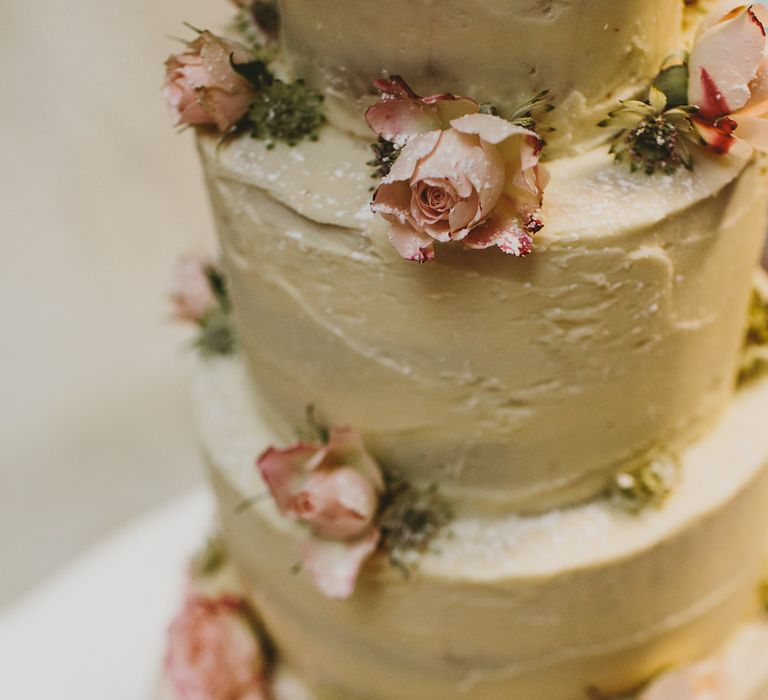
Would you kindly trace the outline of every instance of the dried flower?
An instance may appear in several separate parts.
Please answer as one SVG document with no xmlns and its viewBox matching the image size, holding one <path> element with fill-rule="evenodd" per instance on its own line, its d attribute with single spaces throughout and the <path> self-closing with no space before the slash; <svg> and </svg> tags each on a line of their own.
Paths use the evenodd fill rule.
<svg viewBox="0 0 768 700">
<path fill-rule="evenodd" d="M 272 83 L 263 89 L 250 106 L 247 116 L 247 125 L 252 137 L 267 141 L 268 148 L 272 148 L 278 140 L 294 146 L 305 138 L 315 141 L 319 138 L 319 130 L 327 122 L 322 110 L 323 96 L 307 87 L 301 79 L 288 84 L 275 78 Z"/>
<path fill-rule="evenodd" d="M 635 100 L 622 101 L 619 108 L 609 113 L 608 118 L 598 124 L 602 127 L 620 129 L 613 137 L 611 151 L 617 163 L 627 163 L 633 172 L 642 170 L 650 176 L 658 171 L 671 175 L 681 166 L 692 170 L 693 163 L 689 145 L 702 143 L 692 119 L 695 109 L 687 106 L 676 106 L 668 109 L 668 96 L 656 86 L 651 86 L 648 103 Z"/>
<path fill-rule="evenodd" d="M 768 297 L 765 296 L 756 288 L 752 293 L 747 329 L 745 335 L 742 359 L 737 385 L 743 385 L 768 373 Z"/>
<path fill-rule="evenodd" d="M 614 506 L 631 514 L 638 514 L 649 507 L 660 507 L 669 496 L 679 479 L 680 465 L 678 460 L 670 456 L 659 456 L 651 459 L 649 463 L 637 469 L 620 472 L 614 476 L 608 490 L 608 498 Z"/>
<path fill-rule="evenodd" d="M 382 502 L 379 524 L 382 534 L 380 547 L 388 554 L 390 562 L 408 576 L 415 556 L 427 552 L 435 539 L 453 519 L 453 514 L 449 504 L 439 493 L 435 484 L 422 488 L 414 486 L 397 473 L 385 474 L 386 490 Z"/>
<path fill-rule="evenodd" d="M 227 290 L 226 281 L 222 272 L 212 260 L 198 256 L 185 256 L 180 260 L 175 273 L 171 293 L 175 316 L 181 320 L 193 323 L 199 328 L 199 335 L 194 345 L 205 356 L 227 355 L 233 352 L 236 346 L 231 314 L 232 307 Z"/>
<path fill-rule="evenodd" d="M 401 148 L 391 141 L 386 140 L 383 136 L 370 146 L 374 153 L 374 158 L 366 163 L 375 169 L 372 177 L 380 178 L 388 175 L 391 169 L 400 153 Z"/>
</svg>

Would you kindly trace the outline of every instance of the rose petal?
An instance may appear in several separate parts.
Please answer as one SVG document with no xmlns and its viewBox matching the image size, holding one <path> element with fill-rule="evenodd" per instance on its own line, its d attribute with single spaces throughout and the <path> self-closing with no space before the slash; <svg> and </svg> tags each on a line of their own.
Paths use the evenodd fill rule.
<svg viewBox="0 0 768 700">
<path fill-rule="evenodd" d="M 746 141 L 757 150 L 764 152 L 768 152 L 768 121 L 766 118 L 753 116 L 738 116 L 738 127 L 735 133 L 736 136 Z"/>
<path fill-rule="evenodd" d="M 757 74 L 755 78 L 750 84 L 751 97 L 747 105 L 738 112 L 739 115 L 758 116 L 765 117 L 768 113 L 768 57 L 765 57 L 759 66 Z"/>
<path fill-rule="evenodd" d="M 736 143 L 736 139 L 732 133 L 736 125 L 730 118 L 725 117 L 718 121 L 722 125 L 718 129 L 712 124 L 694 118 L 694 124 L 699 134 L 711 150 L 717 154 L 723 155 L 729 152 Z"/>
<path fill-rule="evenodd" d="M 294 510 L 304 522 L 311 526 L 314 533 L 320 537 L 338 540 L 349 540 L 359 537 L 369 530 L 378 506 L 378 499 L 373 483 L 359 470 L 351 466 L 335 469 L 318 470 L 308 479 L 302 491 L 295 500 Z"/>
<path fill-rule="evenodd" d="M 359 572 L 364 563 L 376 549 L 380 536 L 379 530 L 373 529 L 363 538 L 350 542 L 341 542 L 311 538 L 304 541 L 301 548 L 303 563 L 316 585 L 323 594 L 331 599 L 344 600 L 349 598 L 354 591 Z"/>
<path fill-rule="evenodd" d="M 215 88 L 200 88 L 196 91 L 197 101 L 201 108 L 213 118 L 218 129 L 223 132 L 227 130 L 245 114 L 253 100 L 252 93 L 234 94 L 228 94 Z"/>
<path fill-rule="evenodd" d="M 404 224 L 408 222 L 408 213 L 410 208 L 411 190 L 407 182 L 401 181 L 392 183 L 383 183 L 376 190 L 371 205 L 371 210 L 375 213 L 380 215 L 392 223 L 396 221 Z"/>
<path fill-rule="evenodd" d="M 462 244 L 468 248 L 483 249 L 494 246 L 498 247 L 505 253 L 520 257 L 527 255 L 532 251 L 533 245 L 532 234 L 510 206 L 497 211 L 483 224 L 475 228 L 463 239 Z"/>
<path fill-rule="evenodd" d="M 418 135 L 427 133 L 440 127 L 440 122 L 436 110 L 426 108 L 423 104 L 409 100 L 389 100 L 376 103 L 366 111 L 365 118 L 372 130 L 379 136 L 398 145 L 403 145 Z"/>
<path fill-rule="evenodd" d="M 329 440 L 327 446 L 327 461 L 332 461 L 337 464 L 344 464 L 352 466 L 359 470 L 373 485 L 376 490 L 380 492 L 384 490 L 384 481 L 380 467 L 366 449 L 362 436 L 358 430 L 350 427 L 333 427 L 330 431 Z"/>
<path fill-rule="evenodd" d="M 389 141 L 402 145 L 414 137 L 432 130 L 447 128 L 450 120 L 465 114 L 476 112 L 480 107 L 475 101 L 468 98 L 445 93 L 422 97 L 416 94 L 400 76 L 395 75 L 387 79 L 382 78 L 374 81 L 374 85 L 381 93 L 381 100 L 367 110 L 365 117 L 370 127 L 380 136 Z"/>
<path fill-rule="evenodd" d="M 215 86 L 228 92 L 234 93 L 242 90 L 247 81 L 232 69 L 231 62 L 240 63 L 245 63 L 252 59 L 251 52 L 243 46 L 220 38 L 208 31 L 203 31 L 200 36 L 192 45 L 193 46 L 200 42 L 199 52 L 202 63 L 209 77 L 203 85 L 208 86 Z"/>
<path fill-rule="evenodd" d="M 325 449 L 322 445 L 300 442 L 288 448 L 282 449 L 270 447 L 261 454 L 257 460 L 257 466 L 272 495 L 279 510 L 283 513 L 290 512 L 292 500 L 300 491 L 309 474 L 317 468 L 319 462 L 325 454 Z"/>
<path fill-rule="evenodd" d="M 417 231 L 408 223 L 393 223 L 390 229 L 388 236 L 390 241 L 393 246 L 402 257 L 408 260 L 421 263 L 430 261 L 434 259 L 434 240 L 425 233 Z"/>
<path fill-rule="evenodd" d="M 400 181 L 411 180 L 419 161 L 433 152 L 441 137 L 442 131 L 436 130 L 415 137 L 408 142 L 402 150 L 387 176 L 382 179 L 383 184 Z"/>
<path fill-rule="evenodd" d="M 527 136 L 539 140 L 538 135 L 534 132 L 514 124 L 497 116 L 477 113 L 455 119 L 451 123 L 451 127 L 457 131 L 466 134 L 475 134 L 485 141 L 495 145 L 500 143 L 513 136 Z"/>
<path fill-rule="evenodd" d="M 763 13 L 757 13 L 750 7 L 733 18 L 715 25 L 699 37 L 692 50 L 689 63 L 690 82 L 689 89 L 689 103 L 699 106 L 701 117 L 712 118 L 734 112 L 746 105 L 750 98 L 749 83 L 756 77 L 766 46 L 765 28 L 759 18 Z"/>
</svg>

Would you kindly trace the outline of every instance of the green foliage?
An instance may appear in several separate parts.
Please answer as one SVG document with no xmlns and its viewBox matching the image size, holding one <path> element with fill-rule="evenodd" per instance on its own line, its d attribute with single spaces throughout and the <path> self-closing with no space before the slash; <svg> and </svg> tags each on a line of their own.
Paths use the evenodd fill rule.
<svg viewBox="0 0 768 700">
<path fill-rule="evenodd" d="M 192 558 L 190 562 L 190 572 L 195 576 L 201 578 L 209 577 L 215 574 L 223 567 L 226 562 L 226 554 L 222 539 L 217 535 L 208 538 L 205 544 Z"/>
<path fill-rule="evenodd" d="M 431 547 L 435 539 L 453 519 L 453 512 L 446 500 L 438 492 L 437 486 L 418 487 L 405 480 L 400 474 L 388 473 L 385 478 L 386 486 L 378 522 L 382 532 L 381 547 L 388 555 L 390 562 L 407 576 L 411 574 L 411 566 L 415 555 L 426 553 Z"/>
<path fill-rule="evenodd" d="M 230 313 L 226 310 L 220 307 L 208 313 L 200 323 L 200 334 L 195 342 L 195 346 L 204 357 L 223 356 L 230 355 L 235 351 L 236 341 Z"/>
<path fill-rule="evenodd" d="M 608 118 L 598 123 L 601 127 L 618 129 L 612 138 L 613 143 L 610 151 L 614 156 L 617 163 L 628 164 L 632 172 L 643 170 L 649 176 L 659 171 L 670 176 L 682 166 L 691 171 L 693 162 L 689 144 L 701 142 L 691 118 L 696 109 L 687 106 L 669 107 L 666 94 L 659 88 L 652 86 L 647 103 L 636 100 L 622 101 L 617 109 L 609 113 Z"/>
<path fill-rule="evenodd" d="M 688 104 L 688 95 L 689 73 L 688 67 L 686 63 L 680 63 L 668 66 L 659 73 L 654 82 L 654 86 L 665 95 L 667 102 L 667 106 L 671 108 L 684 106 Z"/>
<path fill-rule="evenodd" d="M 384 177 L 389 173 L 400 153 L 401 149 L 392 142 L 387 140 L 380 136 L 378 141 L 370 145 L 374 153 L 374 158 L 366 163 L 375 169 L 372 177 Z"/>
<path fill-rule="evenodd" d="M 290 84 L 275 78 L 271 84 L 262 90 L 250 108 L 247 117 L 247 126 L 250 130 L 251 135 L 255 138 L 267 141 L 268 148 L 272 148 L 279 140 L 294 147 L 303 139 L 318 140 L 320 128 L 325 124 L 326 119 L 322 111 L 323 96 L 309 89 L 301 79 Z"/>
</svg>

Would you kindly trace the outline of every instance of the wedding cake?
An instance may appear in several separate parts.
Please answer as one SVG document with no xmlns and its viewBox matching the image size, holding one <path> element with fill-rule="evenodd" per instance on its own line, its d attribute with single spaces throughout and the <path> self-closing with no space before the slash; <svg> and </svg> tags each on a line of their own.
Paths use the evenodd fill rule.
<svg viewBox="0 0 768 700">
<path fill-rule="evenodd" d="M 759 265 L 764 238 L 768 173 L 768 9 L 759 4 L 658 0 L 279 0 L 241 0 L 227 29 L 191 30 L 189 43 L 166 63 L 168 97 L 178 124 L 194 126 L 220 240 L 218 258 L 184 257 L 172 293 L 177 315 L 196 325 L 201 358 L 193 396 L 219 510 L 220 529 L 191 564 L 185 600 L 170 629 L 162 696 L 182 700 L 609 700 L 764 700 L 768 693 L 768 289 Z"/>
</svg>

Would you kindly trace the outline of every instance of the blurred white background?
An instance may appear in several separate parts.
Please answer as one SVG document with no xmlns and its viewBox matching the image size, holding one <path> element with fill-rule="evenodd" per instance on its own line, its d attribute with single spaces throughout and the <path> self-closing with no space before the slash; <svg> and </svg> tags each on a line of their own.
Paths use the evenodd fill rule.
<svg viewBox="0 0 768 700">
<path fill-rule="evenodd" d="M 203 477 L 187 399 L 188 332 L 169 322 L 165 294 L 175 259 L 183 250 L 212 248 L 212 229 L 191 135 L 175 135 L 161 92 L 163 58 L 178 46 L 168 36 L 185 34 L 181 20 L 216 28 L 231 12 L 226 0 L 1 0 L 0 11 L 0 215 L 2 219 L 0 263 L 0 557 L 0 608 L 13 600 L 88 545 L 145 510 L 185 490 Z"/>
</svg>

